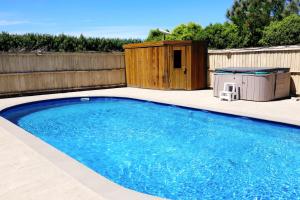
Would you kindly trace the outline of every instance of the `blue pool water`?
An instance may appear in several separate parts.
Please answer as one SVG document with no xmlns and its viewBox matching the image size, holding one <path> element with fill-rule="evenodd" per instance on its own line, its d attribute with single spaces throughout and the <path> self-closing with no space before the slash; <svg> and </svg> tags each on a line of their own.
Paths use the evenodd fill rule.
<svg viewBox="0 0 300 200">
<path fill-rule="evenodd" d="M 245 118 L 231 116 L 184 108 L 128 99 L 108 98 L 93 98 L 89 101 L 82 101 L 78 98 L 61 100 L 48 101 L 19 106 L 3 111 L 1 115 L 38 137 L 74 158 L 105 177 L 125 187 L 145 193 L 173 199 L 300 199 L 300 128 L 296 127 Z"/>
</svg>

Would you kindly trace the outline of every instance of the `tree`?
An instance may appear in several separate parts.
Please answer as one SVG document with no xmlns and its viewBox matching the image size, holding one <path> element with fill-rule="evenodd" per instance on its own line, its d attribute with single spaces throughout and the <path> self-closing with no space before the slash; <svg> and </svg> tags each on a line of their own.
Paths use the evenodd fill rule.
<svg viewBox="0 0 300 200">
<path fill-rule="evenodd" d="M 147 41 L 159 41 L 164 39 L 164 34 L 159 31 L 159 29 L 154 29 L 150 30 L 150 31 L 146 40 Z"/>
<path fill-rule="evenodd" d="M 201 25 L 191 22 L 187 24 L 182 24 L 176 27 L 172 30 L 170 35 L 166 35 L 166 40 L 200 40 L 204 39 L 204 31 Z M 157 29 L 152 29 L 154 30 L 150 30 L 149 34 L 146 40 L 147 41 L 159 41 L 164 39 L 164 34 L 162 33 Z"/>
<path fill-rule="evenodd" d="M 284 16 L 292 14 L 292 13 L 299 14 L 299 0 L 235 0 L 233 5 L 231 9 L 227 11 L 227 18 L 231 21 L 238 26 L 240 35 L 244 39 L 243 46 L 257 46 L 262 34 L 264 27 L 269 25 L 272 21 L 277 20 L 281 20 Z"/>
<path fill-rule="evenodd" d="M 201 25 L 197 24 L 193 22 L 191 22 L 187 24 L 182 24 L 176 27 L 172 30 L 171 34 L 167 36 L 167 39 L 172 40 L 200 40 L 204 39 L 204 31 Z"/>
<path fill-rule="evenodd" d="M 300 44 L 300 16 L 295 14 L 289 16 L 285 18 L 281 21 L 277 21 L 271 22 L 271 24 L 264 29 L 262 37 L 260 41 L 259 42 L 260 45 L 268 46 L 275 45 L 287 45 Z"/>
<path fill-rule="evenodd" d="M 282 15 L 284 17 L 286 17 L 293 14 L 298 14 L 299 16 L 300 8 L 300 0 L 288 0 L 286 3 L 286 5 Z"/>
<path fill-rule="evenodd" d="M 231 48 L 235 48 L 240 47 L 241 43 L 241 40 L 239 36 L 238 27 L 234 24 L 226 22 L 227 23 L 222 24 L 218 23 L 214 24 L 211 24 L 204 29 L 205 34 L 205 38 L 208 42 L 208 46 L 211 48 L 218 49 Z"/>
</svg>

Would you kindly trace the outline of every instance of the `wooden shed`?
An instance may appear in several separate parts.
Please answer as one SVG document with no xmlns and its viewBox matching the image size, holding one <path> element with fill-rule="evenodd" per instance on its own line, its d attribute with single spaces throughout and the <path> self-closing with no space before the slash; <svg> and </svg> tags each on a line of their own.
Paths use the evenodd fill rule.
<svg viewBox="0 0 300 200">
<path fill-rule="evenodd" d="M 206 88 L 207 78 L 207 43 L 199 41 L 159 41 L 157 42 L 150 42 L 131 44 L 124 45 L 125 53 L 126 75 L 127 85 L 133 87 L 157 89 L 163 89 L 167 90 L 170 89 L 193 90 Z"/>
</svg>

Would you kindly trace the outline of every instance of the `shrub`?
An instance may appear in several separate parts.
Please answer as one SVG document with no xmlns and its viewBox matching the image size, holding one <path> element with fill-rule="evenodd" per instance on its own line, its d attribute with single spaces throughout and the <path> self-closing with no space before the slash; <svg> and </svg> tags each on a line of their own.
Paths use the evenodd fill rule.
<svg viewBox="0 0 300 200">
<path fill-rule="evenodd" d="M 222 24 L 218 23 L 214 24 L 211 24 L 204 29 L 205 38 L 208 42 L 208 46 L 211 48 L 218 49 L 233 48 L 237 48 L 241 46 L 241 39 L 239 35 L 239 31 L 237 26 L 231 23 L 227 23 Z"/>
<path fill-rule="evenodd" d="M 122 46 L 125 44 L 142 42 L 138 39 L 118 39 L 100 38 L 96 38 L 84 37 L 82 34 L 80 37 L 68 36 L 63 34 L 55 36 L 46 34 L 32 34 L 32 33 L 21 35 L 2 32 L 0 35 L 0 51 L 13 52 L 27 52 L 39 50 L 43 51 L 60 52 L 70 52 L 93 51 L 105 52 L 116 51 L 123 51 Z"/>
<path fill-rule="evenodd" d="M 164 34 L 159 31 L 159 29 L 153 29 L 151 30 L 150 30 L 147 38 L 146 41 L 160 41 L 164 39 Z"/>
<path fill-rule="evenodd" d="M 187 24 L 182 24 L 176 27 L 172 30 L 171 34 L 167 36 L 167 39 L 172 40 L 203 40 L 204 38 L 204 31 L 201 25 L 191 22 Z"/>
<path fill-rule="evenodd" d="M 203 40 L 204 38 L 204 33 L 202 27 L 198 24 L 191 22 L 187 24 L 182 24 L 176 27 L 172 30 L 170 35 L 166 35 L 166 40 Z M 149 34 L 146 40 L 147 41 L 160 41 L 164 39 L 164 34 L 162 33 L 157 29 L 154 29 L 150 30 Z"/>
<path fill-rule="evenodd" d="M 300 16 L 295 14 L 287 17 L 280 21 L 277 21 L 271 22 L 271 24 L 264 29 L 262 38 L 259 42 L 260 45 L 268 46 L 275 45 L 288 45 L 299 44 L 300 42 Z"/>
</svg>

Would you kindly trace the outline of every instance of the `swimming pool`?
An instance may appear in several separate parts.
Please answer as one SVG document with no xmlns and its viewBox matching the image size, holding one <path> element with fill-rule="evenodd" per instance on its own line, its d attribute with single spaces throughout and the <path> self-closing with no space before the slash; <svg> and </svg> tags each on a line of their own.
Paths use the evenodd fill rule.
<svg viewBox="0 0 300 200">
<path fill-rule="evenodd" d="M 129 99 L 115 98 L 93 98 L 87 99 L 73 98 L 38 102 L 17 106 L 1 112 L 2 116 L 74 158 L 105 177 L 127 188 L 153 195 L 174 199 L 281 199 L 297 199 L 300 195 L 300 129 L 297 127 L 240 117 L 232 116 L 185 108 Z"/>
</svg>

